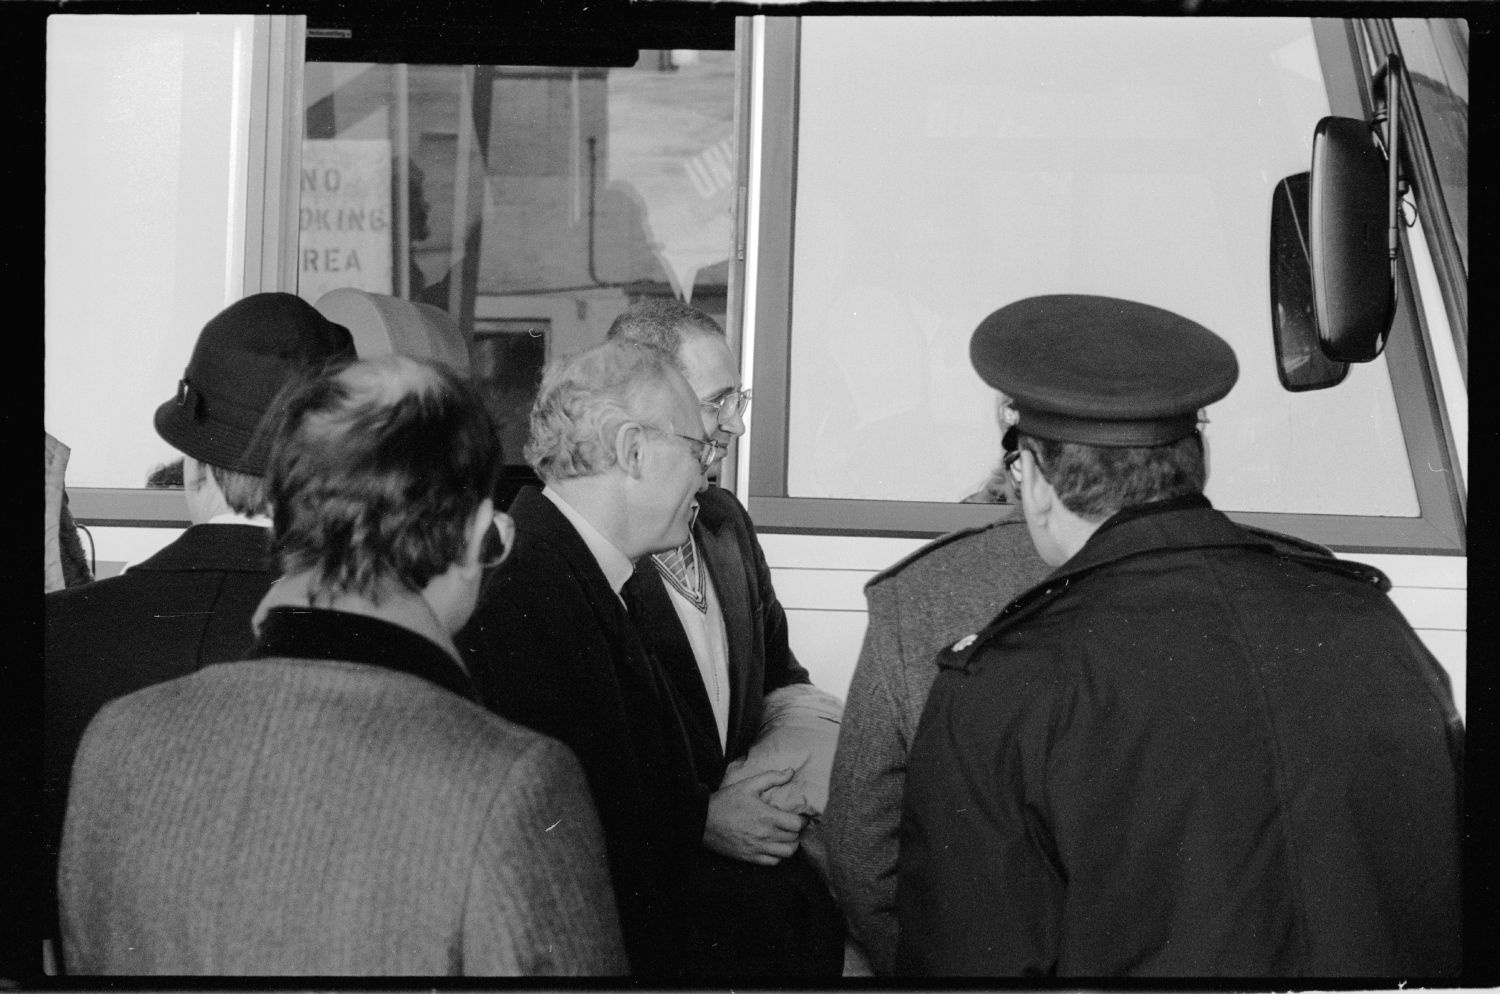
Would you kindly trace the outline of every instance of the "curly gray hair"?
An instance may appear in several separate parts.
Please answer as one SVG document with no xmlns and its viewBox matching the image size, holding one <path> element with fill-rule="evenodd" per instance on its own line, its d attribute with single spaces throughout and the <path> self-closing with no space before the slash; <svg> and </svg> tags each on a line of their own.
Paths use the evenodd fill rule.
<svg viewBox="0 0 1500 994">
<path fill-rule="evenodd" d="M 675 369 L 673 357 L 656 348 L 618 337 L 583 351 L 555 359 L 545 367 L 530 417 L 530 434 L 524 450 L 525 458 L 544 482 L 600 474 L 615 463 L 614 435 L 620 423 L 632 420 L 653 421 L 660 412 L 669 377 Z"/>
</svg>

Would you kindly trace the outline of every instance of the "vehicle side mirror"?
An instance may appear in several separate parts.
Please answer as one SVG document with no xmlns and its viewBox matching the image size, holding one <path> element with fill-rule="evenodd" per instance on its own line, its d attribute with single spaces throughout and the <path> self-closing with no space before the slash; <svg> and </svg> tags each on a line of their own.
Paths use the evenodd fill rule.
<svg viewBox="0 0 1500 994">
<path fill-rule="evenodd" d="M 1309 188 L 1308 238 L 1314 313 L 1322 352 L 1330 359 L 1347 362 L 1369 362 L 1381 354 L 1391 327 L 1395 308 L 1392 262 L 1387 250 L 1387 230 L 1390 219 L 1387 192 L 1388 166 L 1366 122 L 1353 118 L 1324 117 L 1315 128 Z"/>
<path fill-rule="evenodd" d="M 1323 353 L 1313 309 L 1313 292 L 1308 233 L 1309 173 L 1303 172 L 1280 180 L 1273 195 L 1270 247 L 1270 293 L 1278 376 L 1285 390 L 1296 392 L 1324 389 L 1338 384 L 1348 375 L 1348 363 L 1330 359 Z"/>
<path fill-rule="evenodd" d="M 1395 274 L 1399 251 L 1400 191 L 1400 88 L 1411 86 L 1400 58 L 1392 52 L 1376 77 L 1378 131 L 1361 119 L 1327 116 L 1315 128 L 1310 173 L 1292 175 L 1277 185 L 1272 205 L 1270 293 L 1279 378 L 1287 390 L 1309 390 L 1332 386 L 1347 375 L 1347 363 L 1373 361 L 1387 343 L 1395 313 Z"/>
</svg>

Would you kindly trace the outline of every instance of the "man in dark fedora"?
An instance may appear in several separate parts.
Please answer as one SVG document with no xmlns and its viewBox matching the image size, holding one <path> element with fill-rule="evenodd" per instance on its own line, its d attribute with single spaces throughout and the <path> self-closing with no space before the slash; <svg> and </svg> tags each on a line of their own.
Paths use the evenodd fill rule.
<svg viewBox="0 0 1500 994">
<path fill-rule="evenodd" d="M 242 655 L 253 644 L 251 617 L 272 583 L 269 522 L 263 487 L 270 442 L 256 430 L 284 386 L 331 364 L 352 361 L 356 355 L 350 333 L 290 293 L 259 293 L 231 305 L 204 326 L 175 395 L 158 407 L 154 424 L 160 436 L 184 454 L 184 488 L 191 527 L 161 551 L 116 577 L 49 594 L 45 598 L 43 825 L 46 923 L 49 935 L 55 935 L 55 873 L 71 766 L 85 727 L 104 704 L 132 692 Z"/>
<path fill-rule="evenodd" d="M 1147 977 L 1452 977 L 1461 970 L 1460 784 L 1463 731 L 1444 672 L 1390 600 L 1385 576 L 1299 540 L 1237 526 L 1203 497 L 1206 469 L 1200 411 L 1228 394 L 1239 373 L 1233 350 L 1209 329 L 1161 308 L 1103 296 L 1061 295 L 1024 299 L 986 317 L 971 340 L 971 360 L 983 380 L 1011 399 L 1015 419 L 1003 442 L 1032 541 L 1054 572 L 1006 606 L 989 625 L 946 648 L 911 753 L 900 839 L 897 972 L 928 975 Z"/>
</svg>

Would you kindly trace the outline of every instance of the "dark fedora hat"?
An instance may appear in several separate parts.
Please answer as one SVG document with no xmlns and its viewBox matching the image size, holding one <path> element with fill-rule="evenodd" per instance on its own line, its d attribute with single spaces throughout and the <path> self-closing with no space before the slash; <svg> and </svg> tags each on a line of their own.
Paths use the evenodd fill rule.
<svg viewBox="0 0 1500 994">
<path fill-rule="evenodd" d="M 158 407 L 154 421 L 157 432 L 171 445 L 194 459 L 226 469 L 261 476 L 266 472 L 270 439 L 257 436 L 256 429 L 285 384 L 317 372 L 332 363 L 352 361 L 356 355 L 350 331 L 324 317 L 312 305 L 291 293 L 270 292 L 251 295 L 229 306 L 204 326 L 175 396 Z"/>
<path fill-rule="evenodd" d="M 1220 337 L 1194 321 L 1159 307 L 1113 297 L 1071 294 L 1030 297 L 1000 308 L 981 321 L 970 341 L 971 363 L 984 381 L 1009 397 L 1019 431 L 1038 438 L 1106 447 L 1162 446 L 1195 432 L 1201 409 L 1225 396 L 1237 380 L 1238 366 L 1232 347 Z"/>
</svg>

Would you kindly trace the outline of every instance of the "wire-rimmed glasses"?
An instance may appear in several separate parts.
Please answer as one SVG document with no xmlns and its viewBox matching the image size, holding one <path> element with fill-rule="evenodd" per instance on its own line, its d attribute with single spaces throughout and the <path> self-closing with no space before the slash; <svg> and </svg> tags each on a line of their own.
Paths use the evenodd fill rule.
<svg viewBox="0 0 1500 994">
<path fill-rule="evenodd" d="M 700 401 L 700 406 L 705 410 L 714 412 L 718 424 L 723 424 L 742 414 L 748 407 L 752 398 L 751 391 L 747 389 L 734 391 L 726 394 L 717 400 L 709 401 Z"/>
<path fill-rule="evenodd" d="M 642 427 L 687 441 L 693 445 L 695 454 L 700 464 L 700 468 L 705 471 L 721 458 L 727 451 L 727 446 L 723 443 L 713 439 L 704 439 L 673 432 L 653 425 L 643 424 Z"/>
</svg>

